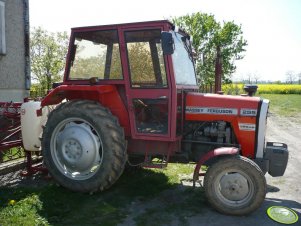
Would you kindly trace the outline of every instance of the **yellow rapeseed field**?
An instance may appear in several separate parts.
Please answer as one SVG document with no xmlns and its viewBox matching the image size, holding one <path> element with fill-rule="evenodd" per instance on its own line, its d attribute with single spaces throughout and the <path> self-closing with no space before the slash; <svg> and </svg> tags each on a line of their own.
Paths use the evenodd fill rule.
<svg viewBox="0 0 301 226">
<path fill-rule="evenodd" d="M 295 84 L 259 84 L 258 87 L 258 93 L 273 94 L 301 94 L 301 85 Z"/>
<path fill-rule="evenodd" d="M 258 89 L 257 94 L 301 94 L 301 85 L 299 84 L 258 84 Z M 225 94 L 240 94 L 245 93 L 243 89 L 244 85 L 245 84 L 227 84 L 222 86 L 222 90 L 223 90 Z"/>
</svg>

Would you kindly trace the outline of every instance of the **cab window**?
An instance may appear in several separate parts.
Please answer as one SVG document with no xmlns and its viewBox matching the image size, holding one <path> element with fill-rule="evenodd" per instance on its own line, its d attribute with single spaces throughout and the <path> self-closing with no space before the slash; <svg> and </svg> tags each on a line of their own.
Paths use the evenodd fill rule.
<svg viewBox="0 0 301 226">
<path fill-rule="evenodd" d="M 75 33 L 75 38 L 73 48 L 73 57 L 71 53 L 71 64 L 69 78 L 71 80 L 80 80 L 89 79 L 93 77 L 97 77 L 99 79 L 123 79 L 121 64 L 117 30 L 108 30 L 104 31 L 82 32 Z"/>
<path fill-rule="evenodd" d="M 167 80 L 164 60 L 163 53 L 161 46 L 161 32 L 159 28 L 154 30 L 132 31 L 125 32 L 125 37 L 128 56 L 131 84 L 132 88 L 167 88 Z"/>
</svg>

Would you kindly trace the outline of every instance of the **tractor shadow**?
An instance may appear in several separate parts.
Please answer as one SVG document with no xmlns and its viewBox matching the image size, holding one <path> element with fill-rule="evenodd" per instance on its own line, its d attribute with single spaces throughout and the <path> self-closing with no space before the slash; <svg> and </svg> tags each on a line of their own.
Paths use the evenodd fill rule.
<svg viewBox="0 0 301 226">
<path fill-rule="evenodd" d="M 301 204 L 292 200 L 266 198 L 261 207 L 253 213 L 247 216 L 239 217 L 222 215 L 210 207 L 205 198 L 204 190 L 201 186 L 193 188 L 192 183 L 187 174 L 187 179 L 181 179 L 181 183 L 175 182 L 160 170 L 137 169 L 135 170 L 126 170 L 114 186 L 106 191 L 93 194 L 92 195 L 72 192 L 62 187 L 57 186 L 53 180 L 45 179 L 44 174 L 37 174 L 32 177 L 20 177 L 16 174 L 7 175 L 6 177 L 0 176 L 0 209 L 5 208 L 5 204 L 11 199 L 18 201 L 22 200 L 32 195 L 37 195 L 42 204 L 42 209 L 38 210 L 38 215 L 47 220 L 50 225 L 151 225 L 168 225 L 234 225 L 238 226 L 259 225 L 279 225 L 267 217 L 266 212 L 267 208 L 274 205 L 286 206 L 301 211 Z M 278 192 L 280 188 L 268 185 L 268 192 Z M 3 186 L 4 179 L 6 184 Z"/>
<path fill-rule="evenodd" d="M 267 193 L 275 193 L 280 191 L 280 189 L 278 187 L 271 185 L 268 184 L 267 187 Z"/>
<path fill-rule="evenodd" d="M 38 196 L 39 201 L 42 203 L 42 208 L 38 210 L 38 215 L 47 220 L 50 225 L 116 225 L 122 223 L 131 214 L 137 210 L 136 206 L 141 206 L 141 209 L 137 212 L 136 216 L 143 213 L 156 206 L 165 205 L 170 205 L 170 196 L 167 191 L 176 190 L 178 184 L 171 182 L 169 177 L 159 170 L 138 169 L 136 170 L 126 170 L 116 183 L 109 189 L 103 192 L 98 192 L 94 194 L 85 194 L 73 192 L 57 185 L 52 179 L 45 179 L 45 175 L 38 173 L 30 177 L 21 177 L 19 172 L 15 172 L 0 176 L 0 210 L 7 207 L 9 200 L 15 200 L 17 203 L 33 195 Z M 172 192 L 175 201 L 178 193 Z"/>
</svg>

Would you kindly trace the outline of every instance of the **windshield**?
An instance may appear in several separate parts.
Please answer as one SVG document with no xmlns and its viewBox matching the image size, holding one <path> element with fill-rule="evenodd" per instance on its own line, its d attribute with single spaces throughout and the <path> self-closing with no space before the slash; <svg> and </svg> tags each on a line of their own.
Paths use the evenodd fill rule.
<svg viewBox="0 0 301 226">
<path fill-rule="evenodd" d="M 187 48 L 187 44 L 186 46 L 183 40 L 187 40 L 180 34 L 175 32 L 172 32 L 173 37 L 175 46 L 175 50 L 173 54 L 172 53 L 173 65 L 174 71 L 176 79 L 176 84 L 179 85 L 197 85 L 193 61 Z"/>
</svg>

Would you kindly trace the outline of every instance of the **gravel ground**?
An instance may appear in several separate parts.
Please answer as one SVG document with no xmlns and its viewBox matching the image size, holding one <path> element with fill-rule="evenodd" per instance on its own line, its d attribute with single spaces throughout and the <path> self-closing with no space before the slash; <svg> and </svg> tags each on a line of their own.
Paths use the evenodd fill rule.
<svg viewBox="0 0 301 226">
<path fill-rule="evenodd" d="M 293 209 L 299 214 L 299 222 L 293 225 L 301 225 L 301 155 L 298 150 L 301 146 L 301 124 L 290 120 L 289 118 L 284 118 L 274 115 L 270 115 L 268 122 L 267 141 L 273 141 L 282 142 L 288 144 L 289 150 L 289 160 L 287 169 L 283 177 L 274 178 L 268 175 L 266 176 L 268 185 L 268 192 L 265 201 L 261 207 L 251 215 L 243 217 L 238 217 L 226 216 L 218 213 L 209 206 L 202 207 L 202 213 L 187 217 L 186 219 L 186 225 L 196 226 L 197 225 L 215 226 L 224 225 L 247 226 L 261 225 L 270 226 L 279 226 L 280 224 L 273 221 L 265 214 L 268 207 L 275 205 L 285 206 Z M 173 191 L 164 191 L 159 197 L 149 202 L 133 202 L 128 208 L 132 214 L 129 215 L 121 225 L 135 225 L 134 217 L 144 212 L 149 208 L 164 206 L 167 198 L 170 199 L 173 195 L 177 196 L 178 193 Z M 20 171 L 0 176 L 0 187 L 3 186 L 42 186 L 48 183 L 48 181 L 44 179 L 44 176 L 38 174 L 32 177 L 24 178 L 19 177 Z M 175 220 L 167 224 L 169 225 L 182 225 L 182 223 Z M 183 186 L 179 186 L 179 189 L 183 189 Z M 185 184 L 185 187 L 190 185 Z"/>
<path fill-rule="evenodd" d="M 0 187 L 16 187 L 18 186 L 39 187 L 47 185 L 49 182 L 49 181 L 45 176 L 45 174 L 42 174 L 38 173 L 34 175 L 26 177 L 21 177 L 21 174 L 22 170 L 18 170 L 4 175 L 0 175 Z"/>
</svg>

